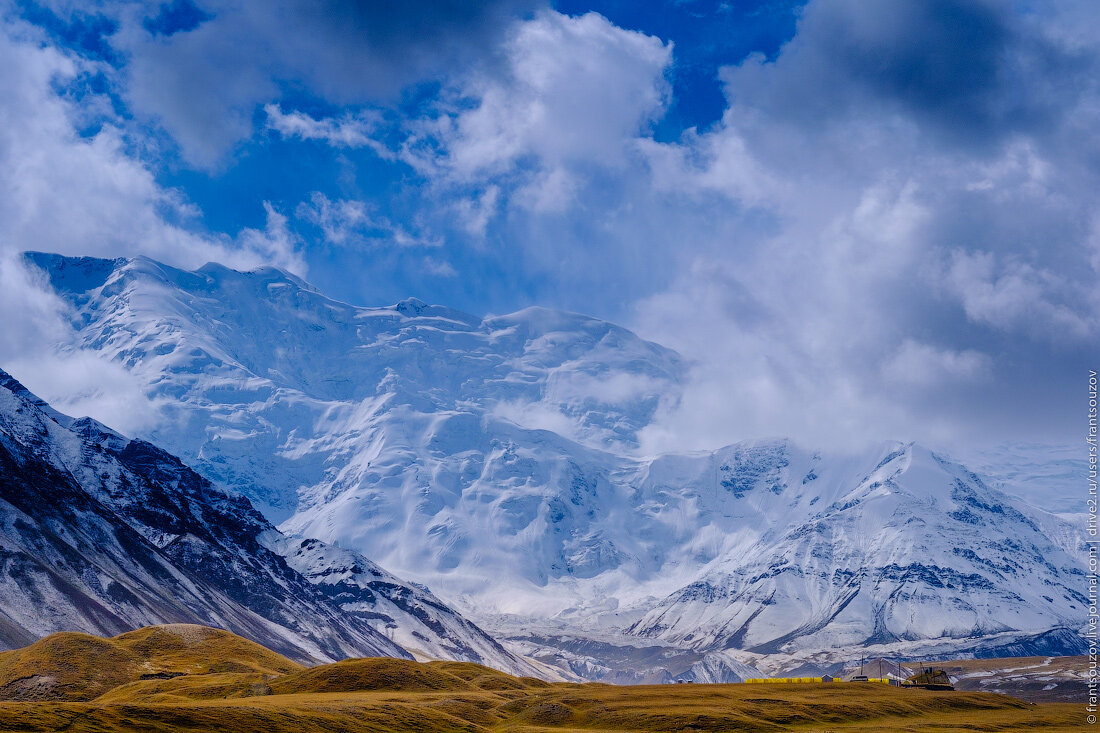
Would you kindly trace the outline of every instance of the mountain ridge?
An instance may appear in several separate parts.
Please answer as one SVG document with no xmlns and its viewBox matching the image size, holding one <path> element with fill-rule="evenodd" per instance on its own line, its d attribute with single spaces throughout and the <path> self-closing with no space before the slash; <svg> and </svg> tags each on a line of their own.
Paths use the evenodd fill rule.
<svg viewBox="0 0 1100 733">
<path fill-rule="evenodd" d="M 350 656 L 379 655 L 409 657 L 409 652 L 393 641 L 394 629 L 442 658 L 486 662 L 517 671 L 542 674 L 546 671 L 516 657 L 432 595 L 426 588 L 410 585 L 361 557 L 357 558 L 380 582 L 364 584 L 356 608 L 342 608 L 324 584 L 295 570 L 278 551 L 279 532 L 242 495 L 223 492 L 168 453 L 145 441 L 129 439 L 89 418 L 70 419 L 50 407 L 0 369 L 0 549 L 4 550 L 0 582 L 5 587 L 0 613 L 5 620 L 0 639 L 9 646 L 62 629 L 118 633 L 150 621 L 204 623 L 230 628 L 303 661 L 329 661 Z"/>
<path fill-rule="evenodd" d="M 747 441 L 711 451 L 639 457 L 636 436 L 679 395 L 685 367 L 680 357 L 615 325 L 543 309 L 481 319 L 411 299 L 387 308 L 356 308 L 261 274 L 181 275 L 174 285 L 124 263 L 87 291 L 80 261 L 40 257 L 74 309 L 77 344 L 126 366 L 152 399 L 163 400 L 168 418 L 155 432 L 159 440 L 273 511 L 287 534 L 314 537 L 356 551 L 420 582 L 504 636 L 518 638 L 525 627 L 559 620 L 578 634 L 624 633 L 703 651 L 752 655 L 764 648 L 796 656 L 883 642 L 919 654 L 921 646 L 981 646 L 966 633 L 1017 643 L 1075 623 L 1081 547 L 1070 524 L 998 491 L 964 468 L 913 444 L 891 443 L 847 455 L 806 450 L 785 439 Z M 976 594 L 967 630 L 927 620 L 955 613 L 950 592 Z M 1020 584 L 1031 574 L 1049 583 L 1049 593 L 1037 595 Z M 276 495 L 255 495 L 265 475 L 281 483 Z M 975 530 L 995 532 L 992 555 Z M 773 557 L 786 563 L 780 574 L 767 576 Z M 778 594 L 767 607 L 762 582 Z M 809 576 L 791 571 L 800 564 L 817 569 Z M 803 545 L 815 547 L 819 557 L 805 556 Z"/>
</svg>

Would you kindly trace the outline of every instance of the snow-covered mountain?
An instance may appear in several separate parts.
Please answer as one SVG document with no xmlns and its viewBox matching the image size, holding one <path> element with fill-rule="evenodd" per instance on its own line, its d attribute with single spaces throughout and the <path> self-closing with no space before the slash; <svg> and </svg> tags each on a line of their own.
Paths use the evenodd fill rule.
<svg viewBox="0 0 1100 733">
<path fill-rule="evenodd" d="M 1085 510 L 1082 500 L 1081 477 L 1088 475 L 1087 455 L 1076 446 L 1055 445 L 1019 442 L 979 451 L 965 457 L 966 465 L 990 480 L 991 485 L 1003 487 L 1006 492 L 1025 499 L 1034 505 L 1066 517 L 1083 514 Z"/>
<path fill-rule="evenodd" d="M 290 538 L 275 530 L 270 530 L 260 537 L 261 542 L 286 559 L 290 566 L 325 592 L 333 603 L 348 614 L 363 619 L 420 660 L 446 660 L 473 661 L 520 675 L 559 678 L 559 674 L 552 669 L 515 655 L 475 625 L 458 614 L 431 593 L 427 587 L 404 582 L 360 554 L 312 539 Z"/>
<path fill-rule="evenodd" d="M 126 366 L 162 408 L 163 420 L 147 436 L 181 455 L 203 473 L 252 497 L 292 537 L 312 537 L 372 558 L 397 574 L 428 584 L 442 597 L 527 650 L 554 638 L 617 634 L 627 648 L 639 641 L 751 661 L 765 650 L 795 656 L 875 644 L 896 648 L 993 649 L 996 645 L 1075 644 L 1073 635 L 1047 632 L 1080 624 L 1083 557 L 1079 533 L 1060 519 L 1002 494 L 959 465 L 912 444 L 889 443 L 852 455 L 816 453 L 782 440 L 747 442 L 711 452 L 640 457 L 637 439 L 664 401 L 676 401 L 685 369 L 677 354 L 595 318 L 538 309 L 483 319 L 413 300 L 382 308 L 355 307 L 326 298 L 301 280 L 272 268 L 243 273 L 212 264 L 190 273 L 146 260 L 95 260 L 29 254 L 70 305 L 80 347 L 94 349 Z M 373 574 L 357 561 L 324 554 L 334 571 L 317 570 L 312 547 L 280 548 L 292 564 L 317 579 L 331 576 L 348 604 Z M 561 657 L 584 667 L 584 654 L 563 640 Z"/>
<path fill-rule="evenodd" d="M 519 673 L 540 673 L 540 668 L 513 655 L 422 587 L 401 581 L 369 561 L 311 540 L 288 540 L 254 509 L 245 497 L 221 491 L 167 453 L 141 440 L 130 440 L 89 418 L 73 419 L 58 413 L 0 370 L 0 625 L 0 644 L 11 647 L 59 630 L 81 630 L 112 635 L 141 626 L 173 622 L 203 623 L 227 628 L 303 661 L 330 661 L 350 656 L 410 656 L 402 641 L 421 656 L 481 662 Z M 340 579 L 357 591 L 354 604 L 332 590 L 336 562 L 358 573 Z M 299 569 L 301 557 L 313 552 L 313 568 Z M 325 553 L 335 561 L 324 564 Z"/>
<path fill-rule="evenodd" d="M 440 441 L 465 429 L 464 417 L 473 414 L 553 431 L 592 445 L 634 444 L 637 431 L 650 421 L 661 395 L 672 394 L 682 369 L 678 356 L 615 326 L 592 318 L 535 308 L 505 317 L 482 319 L 411 299 L 388 308 L 359 308 L 328 299 L 294 276 L 270 267 L 243 274 L 213 263 L 190 273 L 145 258 L 107 260 L 30 253 L 28 260 L 46 271 L 54 288 L 73 304 L 83 346 L 99 350 L 127 366 L 146 381 L 151 395 L 162 400 L 165 419 L 150 437 L 185 457 L 202 474 L 255 500 L 268 516 L 281 521 L 302 504 L 325 499 L 304 489 L 364 483 L 375 445 L 403 440 L 393 419 L 380 431 L 378 417 L 401 410 L 411 423 L 403 430 L 410 435 L 432 428 Z M 444 452 L 453 447 L 440 442 L 436 449 Z"/>
<path fill-rule="evenodd" d="M 721 484 L 756 506 L 747 512 L 750 524 L 768 528 L 743 552 L 727 555 L 712 565 L 702 577 L 669 596 L 630 628 L 631 633 L 700 649 L 740 648 L 758 653 L 793 652 L 941 639 L 971 640 L 1011 632 L 1077 625 L 1086 607 L 1080 559 L 1051 540 L 1040 524 L 970 471 L 915 445 L 899 445 L 871 465 L 863 462 L 835 463 L 781 445 L 769 452 L 733 455 L 718 468 L 736 477 L 739 462 L 755 461 L 754 482 Z"/>
</svg>

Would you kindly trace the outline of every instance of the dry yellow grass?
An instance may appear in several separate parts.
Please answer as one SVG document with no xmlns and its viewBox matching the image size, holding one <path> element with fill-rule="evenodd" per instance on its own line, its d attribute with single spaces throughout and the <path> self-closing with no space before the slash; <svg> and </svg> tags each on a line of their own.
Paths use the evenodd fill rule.
<svg viewBox="0 0 1100 733">
<path fill-rule="evenodd" d="M 172 624 L 144 628 L 112 638 L 117 645 L 134 653 L 146 664 L 166 673 L 202 674 L 222 672 L 258 672 L 266 674 L 284 674 L 303 669 L 301 665 L 256 643 L 226 631 L 197 625 L 185 624 Z"/>
<path fill-rule="evenodd" d="M 574 733 L 604 731 L 941 731 L 1081 731 L 1083 712 L 1077 704 L 1027 705 L 1006 697 L 977 693 L 942 693 L 845 683 L 826 690 L 806 685 L 773 685 L 765 689 L 736 685 L 618 687 L 601 685 L 563 685 L 503 691 L 366 692 L 306 693 L 172 703 L 0 703 L 0 730 L 28 732 L 64 730 L 74 733 L 115 733 L 228 730 L 244 732 L 287 733 L 414 731 L 570 731 Z"/>
<path fill-rule="evenodd" d="M 440 691 L 509 690 L 526 689 L 532 686 L 544 686 L 549 683 L 529 678 L 518 678 L 477 664 L 456 662 L 433 662 L 421 663 L 389 658 L 348 659 L 334 664 L 319 666 L 283 676 L 271 682 L 272 694 L 348 692 L 361 691 L 420 692 Z"/>
<path fill-rule="evenodd" d="M 597 684 L 555 684 L 514 677 L 473 664 L 446 662 L 420 663 L 389 659 L 354 660 L 303 670 L 275 671 L 266 656 L 246 671 L 219 671 L 121 683 L 92 702 L 0 703 L 0 730 L 25 733 L 64 730 L 74 733 L 115 733 L 228 730 L 238 732 L 289 733 L 417 731 L 601 732 L 614 731 L 933 731 L 1074 731 L 1082 729 L 1083 711 L 1079 705 L 1053 704 L 1032 705 L 1005 696 L 968 692 L 938 692 L 862 684 L 796 685 L 674 685 L 625 687 Z M 148 655 L 156 657 L 165 647 L 154 640 Z M 188 663 L 186 649 L 179 649 L 178 664 Z M 237 651 L 226 656 L 247 667 Z M 97 655 L 106 653 L 101 647 L 92 646 Z"/>
<path fill-rule="evenodd" d="M 122 685 L 140 680 L 226 672 L 279 675 L 300 670 L 301 666 L 257 644 L 225 631 L 189 624 L 174 624 L 144 628 L 109 639 L 73 632 L 53 634 L 25 648 L 0 653 L 0 700 L 49 700 L 88 701 Z"/>
</svg>

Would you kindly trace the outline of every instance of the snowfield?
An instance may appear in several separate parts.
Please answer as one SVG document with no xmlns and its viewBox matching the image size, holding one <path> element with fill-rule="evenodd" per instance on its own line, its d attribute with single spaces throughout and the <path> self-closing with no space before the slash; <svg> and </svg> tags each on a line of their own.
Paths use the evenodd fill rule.
<svg viewBox="0 0 1100 733">
<path fill-rule="evenodd" d="M 144 626 L 168 623 L 197 623 L 229 629 L 306 663 L 365 656 L 420 657 L 478 662 L 516 673 L 556 678 L 556 673 L 515 655 L 418 585 L 406 583 L 362 557 L 315 540 L 290 539 L 281 534 L 240 495 L 226 493 L 154 445 L 125 437 L 88 418 L 74 419 L 57 412 L 0 370 L 0 619 L 0 649 L 21 646 L 55 631 L 78 630 L 110 636 Z"/>
<path fill-rule="evenodd" d="M 278 551 L 307 576 L 358 587 L 375 572 L 342 552 L 353 552 L 420 584 L 503 638 L 531 632 L 642 641 L 723 657 L 726 668 L 768 653 L 810 659 L 830 650 L 935 648 L 960 654 L 1033 643 L 1077 651 L 1076 630 L 1084 617 L 1082 536 L 1071 524 L 1004 493 L 950 458 L 910 443 L 886 442 L 853 455 L 820 453 L 782 439 L 742 442 L 713 452 L 640 456 L 638 434 L 679 395 L 686 368 L 679 355 L 617 326 L 585 316 L 536 308 L 484 319 L 410 299 L 384 309 L 357 307 L 329 299 L 296 277 L 271 268 L 242 273 L 214 264 L 189 273 L 145 259 L 107 260 L 28 254 L 72 308 L 80 346 L 96 350 L 128 368 L 161 411 L 162 421 L 144 437 L 179 455 L 213 481 L 248 496 L 289 538 L 314 538 L 341 550 L 322 554 L 288 539 Z"/>
</svg>

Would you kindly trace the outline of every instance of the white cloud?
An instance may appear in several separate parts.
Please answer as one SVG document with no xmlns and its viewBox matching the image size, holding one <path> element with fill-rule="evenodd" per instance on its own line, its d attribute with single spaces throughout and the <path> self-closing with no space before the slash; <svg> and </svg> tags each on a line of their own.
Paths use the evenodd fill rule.
<svg viewBox="0 0 1100 733">
<path fill-rule="evenodd" d="M 436 277 L 450 278 L 459 276 L 457 270 L 447 261 L 431 257 L 427 257 L 422 260 L 422 267 L 424 271 Z"/>
<path fill-rule="evenodd" d="M 254 254 L 263 261 L 302 275 L 306 273 L 306 266 L 299 253 L 300 238 L 288 228 L 288 220 L 286 216 L 277 211 L 271 203 L 265 201 L 263 204 L 266 216 L 264 231 L 248 228 L 242 230 L 237 237 L 237 242 L 245 252 Z"/>
<path fill-rule="evenodd" d="M 404 226 L 393 222 L 377 213 L 371 205 L 364 201 L 344 199 L 333 201 L 321 192 L 315 191 L 310 195 L 309 200 L 301 203 L 296 210 L 296 216 L 320 229 L 327 243 L 344 246 L 368 244 L 374 246 L 393 245 L 400 248 L 435 248 L 441 246 L 441 240 L 425 237 L 412 233 Z"/>
<path fill-rule="evenodd" d="M 508 73 L 470 82 L 464 92 L 478 101 L 475 108 L 458 114 L 447 146 L 449 167 L 462 174 L 505 169 L 524 156 L 534 156 L 549 170 L 565 164 L 595 161 L 605 164 L 619 163 L 624 153 L 624 143 L 643 131 L 643 126 L 664 108 L 669 90 L 662 75 L 671 61 L 671 48 L 652 36 L 619 28 L 595 13 L 574 17 L 545 11 L 533 20 L 522 24 L 506 46 Z"/>
<path fill-rule="evenodd" d="M 422 121 L 405 146 L 405 159 L 424 174 L 456 184 L 482 184 L 496 176 L 517 177 L 515 203 L 538 212 L 562 212 L 577 202 L 579 178 L 591 166 L 621 168 L 633 157 L 633 142 L 664 109 L 670 92 L 664 74 L 671 61 L 671 46 L 642 33 L 620 29 L 595 12 L 577 17 L 546 11 L 519 25 L 504 47 L 505 66 L 473 74 L 458 85 L 456 110 L 431 121 Z M 479 217 L 473 217 L 475 231 L 480 228 Z"/>
<path fill-rule="evenodd" d="M 781 433 L 819 444 L 899 437 L 944 443 L 1069 435 L 1075 375 L 1099 358 L 1096 283 L 1095 197 L 1100 171 L 1081 157 L 1093 139 L 1084 131 L 1100 123 L 1100 98 L 1077 92 L 1097 63 L 1094 27 L 1092 52 L 1067 57 L 1048 14 L 1016 15 L 1006 7 L 977 4 L 959 8 L 983 35 L 971 47 L 939 53 L 953 34 L 920 3 L 844 3 L 810 2 L 796 37 L 773 63 L 755 58 L 725 72 L 730 104 L 719 126 L 668 145 L 647 140 L 642 146 L 657 188 L 682 207 L 686 199 L 703 207 L 702 225 L 683 220 L 682 238 L 693 262 L 664 291 L 640 302 L 636 324 L 643 334 L 678 348 L 695 362 L 694 379 L 681 404 L 648 432 L 648 448 L 697 445 Z M 922 30 L 895 44 L 899 18 Z M 668 208 L 638 206 L 656 219 L 676 217 Z M 855 63 L 868 52 L 881 60 L 876 67 Z M 907 88 L 905 77 L 928 65 L 925 74 Z M 705 203 L 708 190 L 723 198 Z"/>
<path fill-rule="evenodd" d="M 484 238 L 489 223 L 497 213 L 500 196 L 500 188 L 496 185 L 489 185 L 480 194 L 474 197 L 462 197 L 453 206 L 465 231 L 478 239 Z"/>
<path fill-rule="evenodd" d="M 624 403 L 650 397 L 660 397 L 669 386 L 666 382 L 644 375 L 619 372 L 608 374 L 594 375 L 571 369 L 567 363 L 548 377 L 544 399 L 550 402 L 562 404 L 575 404 L 590 401 L 613 404 Z"/>
<path fill-rule="evenodd" d="M 1066 283 L 1056 275 L 1024 263 L 1009 261 L 998 270 L 993 253 L 956 250 L 952 254 L 945 280 L 949 289 L 961 302 L 967 316 L 971 321 L 1004 330 L 1024 329 L 1039 337 L 1060 340 L 1067 338 L 1086 339 L 1094 335 L 1095 328 L 1087 321 L 1089 302 L 1083 298 L 1076 310 L 1051 300 L 1066 291 Z"/>
<path fill-rule="evenodd" d="M 81 136 L 74 127 L 82 114 L 57 91 L 84 69 L 84 63 L 45 45 L 31 27 L 10 21 L 0 26 L 0 66 L 6 70 L 0 77 L 0 313 L 5 325 L 0 331 L 0 366 L 63 411 L 90 415 L 122 431 L 138 431 L 157 420 L 157 406 L 145 399 L 122 367 L 76 347 L 64 305 L 37 276 L 27 270 L 17 255 L 23 250 L 39 250 L 71 255 L 112 257 L 145 255 L 180 266 L 197 267 L 210 260 L 246 268 L 268 263 L 305 271 L 283 217 L 269 207 L 267 231 L 244 230 L 237 238 L 197 234 L 186 226 L 195 222 L 197 213 L 180 192 L 160 186 L 147 166 L 130 151 L 122 131 L 106 123 L 93 135 Z M 83 111 L 99 106 L 93 98 L 81 102 Z"/>
<path fill-rule="evenodd" d="M 381 157 L 387 159 L 393 159 L 395 154 L 375 138 L 381 122 L 381 114 L 372 110 L 363 110 L 354 115 L 349 114 L 336 118 L 327 118 L 317 119 L 298 111 L 284 113 L 277 104 L 268 104 L 264 107 L 268 128 L 276 131 L 284 137 L 322 141 L 332 146 L 353 148 L 368 147 Z"/>
<path fill-rule="evenodd" d="M 931 345 L 918 342 L 912 339 L 906 339 L 894 355 L 882 364 L 884 375 L 888 381 L 903 385 L 922 386 L 938 386 L 949 380 L 969 381 L 977 378 L 989 376 L 992 370 L 992 361 L 989 356 L 973 349 L 958 351 L 940 349 Z"/>
<path fill-rule="evenodd" d="M 550 431 L 569 438 L 579 440 L 581 436 L 581 427 L 578 422 L 564 414 L 555 406 L 537 402 L 511 401 L 501 401 L 494 406 L 491 412 L 492 417 L 505 420 L 527 430 L 543 430 Z"/>
<path fill-rule="evenodd" d="M 311 194 L 308 202 L 303 202 L 297 207 L 296 214 L 299 218 L 312 223 L 321 229 L 326 241 L 335 244 L 343 244 L 374 226 L 373 222 L 365 202 L 352 200 L 333 201 L 319 191 Z"/>
</svg>

